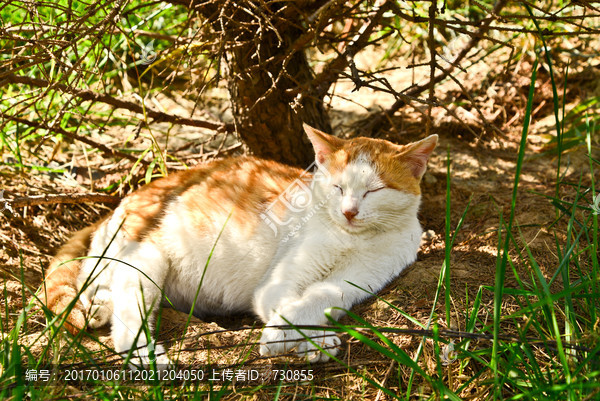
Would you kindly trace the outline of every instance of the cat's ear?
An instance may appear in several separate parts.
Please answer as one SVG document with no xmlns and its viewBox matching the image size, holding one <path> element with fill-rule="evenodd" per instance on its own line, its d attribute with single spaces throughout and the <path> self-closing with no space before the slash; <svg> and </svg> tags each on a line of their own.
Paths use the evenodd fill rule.
<svg viewBox="0 0 600 401">
<path fill-rule="evenodd" d="M 421 179 L 426 170 L 428 159 L 438 143 L 438 135 L 434 134 L 420 141 L 409 144 L 404 147 L 400 157 L 403 162 L 406 163 L 416 179 Z"/>
<path fill-rule="evenodd" d="M 313 146 L 318 163 L 323 163 L 328 155 L 332 154 L 343 146 L 344 140 L 334 137 L 312 127 L 305 123 L 304 122 L 303 126 L 306 133 Z"/>
</svg>

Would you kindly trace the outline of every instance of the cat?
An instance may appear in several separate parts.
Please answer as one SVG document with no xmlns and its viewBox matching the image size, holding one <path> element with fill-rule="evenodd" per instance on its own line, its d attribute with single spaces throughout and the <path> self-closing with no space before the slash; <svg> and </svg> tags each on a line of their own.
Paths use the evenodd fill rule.
<svg viewBox="0 0 600 401">
<path fill-rule="evenodd" d="M 322 362 L 337 354 L 340 340 L 334 333 L 321 330 L 295 330 L 290 325 L 327 325 L 326 311 L 337 320 L 348 309 L 381 289 L 416 259 L 422 232 L 417 216 L 421 197 L 419 184 L 438 139 L 436 134 L 409 145 L 397 145 L 385 140 L 364 138 L 345 140 L 324 133 L 305 124 L 304 129 L 314 149 L 316 170 L 312 173 L 272 161 L 246 156 L 219 160 L 156 180 L 127 196 L 108 217 L 78 233 L 61 248 L 48 269 L 43 290 L 46 305 L 57 314 L 72 306 L 65 325 L 73 334 L 88 326 L 94 328 L 110 323 L 115 350 L 123 354 L 134 347 L 136 357 L 148 364 L 151 346 L 141 328 L 145 321 L 152 327 L 158 304 L 163 300 L 182 311 L 192 311 L 197 316 L 244 312 L 256 314 L 266 325 L 260 339 L 260 354 L 268 356 L 294 351 L 314 362 Z M 160 361 L 168 361 L 163 347 L 157 345 L 154 350 Z"/>
</svg>

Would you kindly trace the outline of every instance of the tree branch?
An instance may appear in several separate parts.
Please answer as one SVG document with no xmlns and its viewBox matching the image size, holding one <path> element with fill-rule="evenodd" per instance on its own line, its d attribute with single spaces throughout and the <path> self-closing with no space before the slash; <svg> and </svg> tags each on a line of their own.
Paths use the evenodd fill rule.
<svg viewBox="0 0 600 401">
<path fill-rule="evenodd" d="M 315 95 L 318 99 L 322 99 L 329 90 L 331 86 L 338 78 L 341 71 L 349 65 L 353 63 L 353 56 L 369 44 L 369 39 L 374 29 L 379 23 L 385 12 L 393 1 L 388 1 L 383 2 L 377 1 L 369 14 L 368 19 L 369 23 L 362 26 L 352 40 L 346 47 L 345 51 L 328 64 L 325 68 L 311 83 L 315 89 Z M 357 82 L 357 87 L 360 85 Z"/>
<path fill-rule="evenodd" d="M 9 72 L 0 82 L 0 86 L 10 83 L 15 83 L 41 87 L 47 87 L 59 90 L 63 92 L 72 94 L 83 100 L 100 102 L 108 104 L 117 108 L 126 109 L 139 114 L 145 114 L 158 122 L 169 122 L 174 124 L 191 126 L 210 129 L 220 132 L 230 132 L 234 130 L 233 124 L 217 123 L 195 119 L 182 117 L 165 113 L 148 108 L 144 109 L 141 105 L 113 97 L 107 94 L 96 93 L 89 90 L 80 90 L 68 87 L 67 85 L 56 83 L 52 83 L 45 80 L 16 75 Z"/>
<path fill-rule="evenodd" d="M 20 123 L 35 128 L 48 130 L 65 136 L 71 139 L 85 143 L 99 150 L 104 154 L 109 156 L 125 158 L 134 162 L 139 162 L 144 165 L 148 165 L 148 162 L 133 155 L 110 148 L 107 146 L 96 142 L 86 137 L 65 130 L 59 127 L 55 127 L 21 118 L 12 116 L 8 117 L 4 116 L 3 118 L 9 119 L 12 121 Z"/>
<path fill-rule="evenodd" d="M 30 206 L 56 204 L 68 204 L 91 203 L 119 203 L 122 197 L 96 193 L 85 193 L 83 194 L 51 194 L 22 197 L 16 197 L 12 199 L 0 199 L 0 206 L 8 208 L 20 208 Z"/>
</svg>

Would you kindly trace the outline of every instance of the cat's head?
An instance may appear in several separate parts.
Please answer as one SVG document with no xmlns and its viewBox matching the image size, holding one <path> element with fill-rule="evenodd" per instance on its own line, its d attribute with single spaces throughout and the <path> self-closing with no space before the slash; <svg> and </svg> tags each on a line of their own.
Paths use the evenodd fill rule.
<svg viewBox="0 0 600 401">
<path fill-rule="evenodd" d="M 324 202 L 324 211 L 333 222 L 350 232 L 358 232 L 375 230 L 384 231 L 396 229 L 408 218 L 415 218 L 420 201 L 420 181 L 425 172 L 428 159 L 437 144 L 438 136 L 432 135 L 420 141 L 404 145 L 397 145 L 385 140 L 366 138 L 359 138 L 345 140 L 328 135 L 305 124 L 304 128 L 313 145 L 317 164 L 327 178 L 317 180 L 314 184 L 321 197 L 325 197 Z"/>
</svg>

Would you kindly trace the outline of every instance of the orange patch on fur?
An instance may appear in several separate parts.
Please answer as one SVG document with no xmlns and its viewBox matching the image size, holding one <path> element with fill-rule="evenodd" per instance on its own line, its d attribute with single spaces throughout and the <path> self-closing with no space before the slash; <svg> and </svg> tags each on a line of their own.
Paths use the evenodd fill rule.
<svg viewBox="0 0 600 401">
<path fill-rule="evenodd" d="M 167 177 L 148 184 L 125 199 L 122 206 L 127 216 L 121 229 L 128 238 L 139 242 L 153 233 L 158 227 L 169 202 L 181 198 L 190 224 L 199 230 L 213 232 L 213 224 L 224 224 L 230 213 L 237 224 L 252 230 L 260 221 L 258 215 L 302 174 L 302 170 L 272 161 L 258 159 L 253 157 L 240 157 L 217 161 L 185 171 L 178 172 Z M 276 205 L 274 212 L 281 216 L 285 213 L 285 206 Z"/>
<path fill-rule="evenodd" d="M 302 174 L 302 170 L 272 161 L 258 159 L 253 157 L 242 157 L 213 163 L 203 168 L 199 174 L 205 174 L 205 179 L 197 182 L 181 194 L 190 221 L 196 228 L 201 230 L 211 224 L 223 224 L 230 213 L 237 225 L 252 231 L 260 221 L 259 214 L 265 210 L 271 203 L 275 202 L 275 213 L 281 216 L 285 213 L 285 205 L 281 203 L 277 205 L 276 198 Z"/>
</svg>

